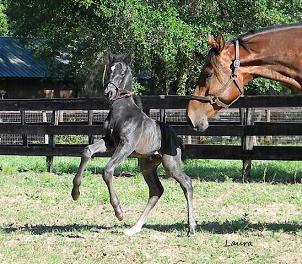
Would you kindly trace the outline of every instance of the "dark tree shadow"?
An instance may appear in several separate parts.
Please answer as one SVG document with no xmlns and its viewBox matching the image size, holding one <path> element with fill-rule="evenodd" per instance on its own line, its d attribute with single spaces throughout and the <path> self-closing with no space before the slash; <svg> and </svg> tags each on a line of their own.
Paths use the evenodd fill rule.
<svg viewBox="0 0 302 264">
<path fill-rule="evenodd" d="M 209 182 L 223 182 L 230 181 L 242 183 L 241 167 L 235 166 L 225 166 L 224 168 L 218 167 L 218 168 L 211 165 L 205 166 L 203 161 L 198 162 L 188 166 L 184 166 L 184 170 L 191 178 L 198 179 Z M 281 183 L 289 184 L 294 183 L 302 183 L 302 171 L 300 169 L 295 172 L 289 170 L 285 167 L 264 163 L 266 164 L 258 164 L 257 166 L 253 166 L 251 172 L 251 177 L 248 182 L 258 182 Z M 122 164 L 115 170 L 115 176 L 123 176 L 130 177 L 141 171 L 137 167 L 127 166 Z M 55 164 L 54 168 L 54 172 L 59 175 L 63 173 L 76 174 L 78 167 L 76 164 L 70 164 L 67 166 Z M 88 166 L 86 170 L 92 174 L 103 174 L 103 166 Z M 163 169 L 159 169 L 158 172 L 162 178 L 167 178 Z"/>
<path fill-rule="evenodd" d="M 285 169 L 287 168 L 279 167 L 274 165 L 266 164 L 259 164 L 258 166 L 254 166 L 251 170 L 251 176 L 248 182 L 258 182 L 279 183 L 291 184 L 292 183 L 302 183 L 302 173 L 301 168 L 295 172 Z M 192 178 L 196 178 L 205 181 L 225 182 L 230 180 L 234 182 L 242 183 L 242 173 L 241 168 L 235 167 L 226 166 L 222 169 L 211 166 L 203 166 L 196 164 L 191 165 L 193 166 L 188 166 L 184 169 L 187 174 Z"/>
</svg>

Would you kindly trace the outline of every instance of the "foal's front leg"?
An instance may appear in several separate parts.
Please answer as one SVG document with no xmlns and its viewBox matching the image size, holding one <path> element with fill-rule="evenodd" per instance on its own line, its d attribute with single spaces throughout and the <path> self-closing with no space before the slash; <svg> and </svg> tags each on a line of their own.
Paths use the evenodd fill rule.
<svg viewBox="0 0 302 264">
<path fill-rule="evenodd" d="M 110 202 L 114 210 L 116 217 L 121 221 L 123 218 L 123 212 L 118 198 L 114 190 L 113 185 L 113 174 L 116 167 L 134 151 L 134 149 L 133 145 L 128 142 L 124 143 L 120 143 L 116 149 L 113 155 L 107 164 L 104 169 L 103 178 L 108 188 L 109 193 L 110 197 Z"/>
<path fill-rule="evenodd" d="M 104 139 L 101 139 L 101 140 L 84 148 L 84 150 L 81 157 L 81 161 L 77 172 L 73 180 L 73 187 L 71 195 L 74 200 L 77 200 L 80 195 L 79 187 L 80 187 L 82 176 L 88 162 L 92 155 L 98 152 L 106 152 L 107 150 L 106 144 Z"/>
</svg>

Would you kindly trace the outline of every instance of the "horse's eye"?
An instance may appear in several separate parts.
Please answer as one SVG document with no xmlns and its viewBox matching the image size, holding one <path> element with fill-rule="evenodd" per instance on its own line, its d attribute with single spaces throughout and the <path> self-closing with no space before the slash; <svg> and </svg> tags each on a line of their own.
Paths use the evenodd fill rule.
<svg viewBox="0 0 302 264">
<path fill-rule="evenodd" d="M 206 79 L 211 77 L 213 74 L 209 72 L 207 72 L 206 71 L 205 76 Z"/>
</svg>

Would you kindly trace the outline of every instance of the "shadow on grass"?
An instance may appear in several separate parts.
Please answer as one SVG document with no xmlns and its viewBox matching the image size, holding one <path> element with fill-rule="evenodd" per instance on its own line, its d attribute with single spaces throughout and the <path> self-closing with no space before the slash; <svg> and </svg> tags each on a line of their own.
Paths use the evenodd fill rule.
<svg viewBox="0 0 302 264">
<path fill-rule="evenodd" d="M 242 163 L 239 161 L 221 161 L 221 163 L 212 161 L 208 163 L 206 160 L 202 162 L 202 161 L 190 164 L 190 163 L 184 167 L 184 171 L 191 177 L 200 179 L 204 181 L 209 181 L 226 182 L 224 181 L 242 182 Z M 302 183 L 302 167 L 298 166 L 298 162 L 294 167 L 293 163 L 284 163 L 275 161 L 273 162 L 265 162 L 253 161 L 252 163 L 251 176 L 248 182 L 257 182 L 280 183 Z"/>
<path fill-rule="evenodd" d="M 184 171 L 193 179 L 199 179 L 205 181 L 225 182 L 228 181 L 238 182 L 242 182 L 241 167 L 229 165 L 230 166 L 222 166 L 218 167 L 193 164 L 195 165 L 185 166 Z M 252 168 L 251 173 L 251 177 L 248 182 L 257 182 L 280 183 L 302 183 L 302 170 L 300 169 L 294 172 L 285 167 L 273 165 L 264 164 L 260 164 Z M 129 168 L 129 166 L 120 166 L 114 173 L 115 176 L 131 177 L 140 172 L 137 167 Z M 67 167 L 62 167 L 64 168 L 58 166 L 54 168 L 54 173 L 59 174 L 59 175 L 63 173 L 74 174 L 77 172 L 78 166 L 72 164 Z M 88 166 L 86 171 L 92 174 L 103 174 L 103 166 Z M 162 178 L 168 178 L 163 174 L 164 170 L 159 170 L 158 173 Z"/>
<path fill-rule="evenodd" d="M 126 228 L 130 226 L 125 224 L 123 225 L 104 226 L 98 225 L 83 225 L 73 224 L 71 225 L 40 225 L 32 226 L 26 225 L 19 227 L 0 227 L 0 231 L 5 233 L 24 232 L 28 232 L 35 235 L 41 235 L 47 233 L 51 233 L 62 236 L 66 237 L 75 238 L 81 238 L 81 236 L 80 235 L 70 234 L 65 234 L 63 233 L 68 233 L 88 231 L 94 233 L 98 233 L 104 231 L 104 230 L 111 231 L 111 233 L 115 233 L 116 228 Z"/>
<path fill-rule="evenodd" d="M 228 221 L 228 220 L 222 223 L 220 222 L 204 222 L 197 224 L 196 231 L 198 232 L 202 232 L 204 231 L 217 234 L 223 234 L 234 233 L 259 231 L 261 232 L 265 230 L 271 231 L 275 232 L 280 231 L 288 233 L 294 233 L 302 231 L 302 225 L 293 222 L 275 223 L 252 223 L 248 221 L 238 220 Z M 162 232 L 187 231 L 187 224 L 183 223 L 176 223 L 178 224 L 166 225 L 144 225 L 145 228 L 151 229 Z"/>
<path fill-rule="evenodd" d="M 266 230 L 276 232 L 280 231 L 288 233 L 294 233 L 302 231 L 302 225 L 294 222 L 274 223 L 252 223 L 247 220 L 241 219 L 237 220 L 220 222 L 203 222 L 198 224 L 196 230 L 198 232 L 204 232 L 204 231 L 217 234 L 223 234 L 234 233 L 259 231 L 261 232 Z M 30 226 L 26 225 L 21 227 L 0 227 L 0 231 L 5 233 L 26 232 L 36 235 L 41 235 L 47 233 L 52 233 L 60 236 L 72 238 L 83 238 L 78 234 L 73 234 L 71 233 L 87 231 L 94 233 L 99 233 L 103 231 L 114 233 L 119 233 L 118 229 L 125 229 L 131 227 L 126 224 L 109 226 L 91 225 L 82 225 L 74 224 L 72 225 L 42 225 Z M 143 228 L 164 232 L 181 232 L 187 230 L 187 224 L 183 223 L 175 223 L 177 224 L 165 225 L 158 224 L 154 225 L 146 224 Z"/>
<path fill-rule="evenodd" d="M 183 167 L 184 171 L 191 177 L 206 181 L 226 182 L 224 181 L 242 182 L 242 161 L 222 160 L 218 161 L 214 160 L 187 160 Z M 272 162 L 252 161 L 251 177 L 248 182 L 258 182 L 281 183 L 302 183 L 302 170 L 298 163 L 293 164 L 293 163 L 278 162 L 276 161 Z M 128 162 L 120 165 L 115 172 L 115 176 L 132 176 L 136 174 L 140 171 L 136 163 L 135 159 L 132 159 Z M 59 163 L 54 166 L 54 172 L 58 174 L 67 173 L 74 174 L 77 172 L 78 166 L 74 164 L 69 164 Z M 98 165 L 92 164 L 87 167 L 87 171 L 92 174 L 102 174 L 104 165 L 100 164 Z M 164 174 L 164 170 L 160 167 L 157 174 L 161 175 Z"/>
</svg>

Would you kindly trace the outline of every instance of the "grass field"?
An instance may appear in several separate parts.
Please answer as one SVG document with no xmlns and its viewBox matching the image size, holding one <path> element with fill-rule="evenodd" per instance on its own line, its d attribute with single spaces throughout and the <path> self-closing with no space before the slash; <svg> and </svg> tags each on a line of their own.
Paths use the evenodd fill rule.
<svg viewBox="0 0 302 264">
<path fill-rule="evenodd" d="M 302 263 L 302 184 L 292 184 L 302 180 L 302 162 L 267 162 L 261 161 L 253 162 L 252 181 L 244 184 L 240 182 L 241 161 L 188 160 L 184 167 L 187 173 L 193 177 L 195 213 L 198 224 L 196 236 L 186 237 L 186 208 L 183 194 L 177 183 L 171 179 L 161 179 L 166 191 L 152 213 L 141 233 L 131 238 L 125 237 L 122 232 L 135 222 L 146 203 L 148 195 L 147 187 L 137 169 L 135 160 L 130 160 L 119 166 L 119 172 L 135 174 L 133 177 L 117 177 L 114 182 L 118 194 L 126 214 L 124 221 L 120 222 L 115 218 L 109 202 L 107 190 L 99 174 L 107 159 L 95 159 L 90 163 L 81 187 L 81 196 L 77 202 L 72 201 L 70 194 L 73 174 L 76 170 L 79 158 L 55 158 L 55 174 L 45 173 L 45 158 L 35 157 L 0 157 L 0 263 Z"/>
</svg>

